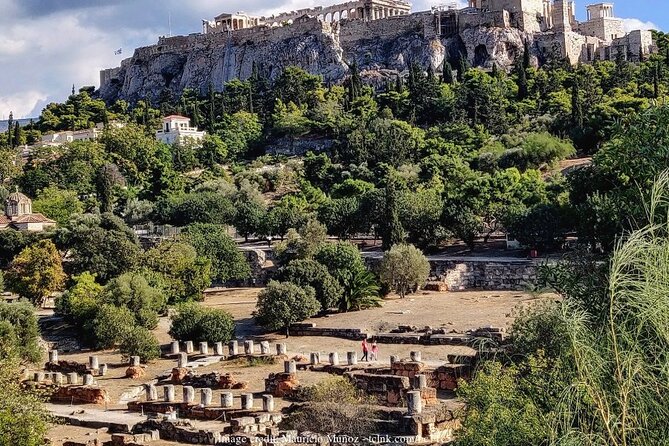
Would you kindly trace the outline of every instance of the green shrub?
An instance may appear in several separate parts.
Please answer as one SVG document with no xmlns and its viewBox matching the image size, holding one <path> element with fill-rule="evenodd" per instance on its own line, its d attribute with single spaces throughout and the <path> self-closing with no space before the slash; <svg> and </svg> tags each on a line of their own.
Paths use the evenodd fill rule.
<svg viewBox="0 0 669 446">
<path fill-rule="evenodd" d="M 158 313 L 162 312 L 166 309 L 167 299 L 163 291 L 150 285 L 147 279 L 141 274 L 132 272 L 124 274 L 111 280 L 107 285 L 102 296 L 102 301 L 111 305 L 127 307 L 134 313 L 138 324 L 148 329 L 153 329 L 157 326 L 158 318 Z"/>
<path fill-rule="evenodd" d="M 375 419 L 378 419 L 378 414 L 372 405 L 376 403 L 374 399 L 364 395 L 345 377 L 330 377 L 318 383 L 305 388 L 299 393 L 298 398 L 306 402 L 292 413 L 286 423 L 286 428 L 325 434 L 334 432 L 344 435 L 360 436 L 367 435 L 378 431 Z"/>
<path fill-rule="evenodd" d="M 73 277 L 74 284 L 61 296 L 56 299 L 56 306 L 55 310 L 56 314 L 62 315 L 68 322 L 78 325 L 88 321 L 92 320 L 95 316 L 99 303 L 98 299 L 103 290 L 102 286 L 96 282 L 96 276 L 88 272 L 85 272 L 81 274 Z"/>
<path fill-rule="evenodd" d="M 103 349 L 112 348 L 118 345 L 123 340 L 125 336 L 135 325 L 135 316 L 127 307 L 117 307 L 107 304 L 100 307 L 95 318 L 92 322 L 92 332 L 95 344 L 98 348 Z"/>
<path fill-rule="evenodd" d="M 315 297 L 315 290 L 310 286 L 306 286 L 302 288 L 292 283 L 288 282 L 281 283 L 276 281 L 271 281 L 265 290 L 260 293 L 257 303 L 256 319 L 257 323 L 271 330 L 275 330 L 284 329 L 287 336 L 289 335 L 289 328 L 291 324 L 302 321 L 317 314 L 320 311 L 321 305 Z"/>
<path fill-rule="evenodd" d="M 0 398 L 0 446 L 43 446 L 48 436 L 49 422 L 49 416 L 38 394 L 22 387 L 20 382 L 21 370 L 20 363 L 14 358 L 9 359 L 0 359 L 0 389 L 2 389 L 2 398 Z"/>
<path fill-rule="evenodd" d="M 206 308 L 194 303 L 189 303 L 180 306 L 177 314 L 172 317 L 172 323 L 169 333 L 172 338 L 178 340 L 190 340 L 196 342 L 228 342 L 234 335 L 235 325 L 232 316 L 227 312 L 223 310 Z"/>
<path fill-rule="evenodd" d="M 278 275 L 277 280 L 293 283 L 299 286 L 309 286 L 313 287 L 316 293 L 315 297 L 320 302 L 322 311 L 338 306 L 344 292 L 342 287 L 337 280 L 333 278 L 326 267 L 314 260 L 308 259 L 298 259 L 290 262 L 286 267 L 282 268 Z"/>
<path fill-rule="evenodd" d="M 141 326 L 136 326 L 126 332 L 120 345 L 120 352 L 124 357 L 139 356 L 142 362 L 148 362 L 161 356 L 160 345 L 158 341 L 151 331 Z"/>
<path fill-rule="evenodd" d="M 2 333 L 0 333 L 0 349 L 4 351 L 11 352 L 20 358 L 32 362 L 37 362 L 41 359 L 42 351 L 39 345 L 39 329 L 36 314 L 35 316 L 34 308 L 29 302 L 19 302 L 11 304 L 0 302 L 0 321 L 6 322 L 3 326 Z"/>
</svg>

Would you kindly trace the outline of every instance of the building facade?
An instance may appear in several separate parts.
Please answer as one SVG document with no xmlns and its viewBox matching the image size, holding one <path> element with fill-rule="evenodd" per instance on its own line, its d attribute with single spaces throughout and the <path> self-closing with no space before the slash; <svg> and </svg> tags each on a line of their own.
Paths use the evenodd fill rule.
<svg viewBox="0 0 669 446">
<path fill-rule="evenodd" d="M 11 229 L 34 232 L 41 232 L 50 229 L 55 228 L 56 222 L 47 218 L 42 213 L 32 213 L 32 200 L 25 195 L 16 191 L 8 196 L 5 205 L 5 215 L 0 215 L 0 230 Z"/>
<path fill-rule="evenodd" d="M 96 141 L 103 133 L 106 125 L 102 123 L 97 123 L 94 128 L 72 131 L 64 131 L 46 134 L 42 136 L 39 146 L 58 146 L 76 141 Z M 119 122 L 108 123 L 109 126 L 120 128 L 126 124 Z"/>
<path fill-rule="evenodd" d="M 171 115 L 164 118 L 161 129 L 156 131 L 156 138 L 157 140 L 166 144 L 184 144 L 189 142 L 196 143 L 200 143 L 206 134 L 204 131 L 200 131 L 195 127 L 191 127 L 189 118 L 178 115 Z"/>
</svg>

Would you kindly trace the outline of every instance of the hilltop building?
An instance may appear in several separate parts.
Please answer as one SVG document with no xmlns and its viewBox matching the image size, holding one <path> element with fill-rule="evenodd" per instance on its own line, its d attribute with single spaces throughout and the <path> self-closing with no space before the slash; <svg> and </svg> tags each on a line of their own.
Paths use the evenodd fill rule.
<svg viewBox="0 0 669 446">
<path fill-rule="evenodd" d="M 623 20 L 615 16 L 613 4 L 604 2 L 587 5 L 587 20 L 577 21 L 575 1 L 571 0 L 468 0 L 467 8 L 459 8 L 457 3 L 433 8 L 429 11 L 412 12 L 410 4 L 402 0 L 354 0 L 326 7 L 320 6 L 263 17 L 242 13 L 222 13 L 212 20 L 204 20 L 202 33 L 159 38 L 156 44 L 136 49 L 132 57 L 124 60 L 119 67 L 101 70 L 99 96 L 110 103 L 121 98 L 131 103 L 149 97 L 158 97 L 166 91 L 178 97 L 187 88 L 206 94 L 210 86 L 219 91 L 231 79 L 246 79 L 259 70 L 267 79 L 276 79 L 285 67 L 293 65 L 322 76 L 326 83 L 342 83 L 349 74 L 351 62 L 355 62 L 362 75 L 372 83 L 380 84 L 406 72 L 411 61 L 439 70 L 445 59 L 455 64 L 463 55 L 473 67 L 510 70 L 527 46 L 534 65 L 565 60 L 572 64 L 615 59 L 620 56 L 632 61 L 643 60 L 657 50 L 650 31 L 642 30 L 625 32 Z M 166 140 L 171 132 L 163 130 L 158 136 Z"/>
<path fill-rule="evenodd" d="M 96 141 L 103 133 L 106 125 L 102 123 L 98 123 L 92 128 L 73 131 L 63 131 L 52 133 L 42 135 L 42 140 L 36 145 L 40 146 L 55 147 L 76 141 Z M 108 123 L 108 125 L 118 128 L 122 128 L 125 124 L 118 122 Z"/>
<path fill-rule="evenodd" d="M 9 229 L 36 232 L 40 232 L 56 227 L 56 222 L 47 218 L 42 213 L 32 213 L 32 200 L 25 195 L 17 191 L 10 194 L 6 200 L 5 215 L 0 215 L 0 230 Z"/>
<path fill-rule="evenodd" d="M 189 118 L 178 115 L 171 115 L 164 118 L 161 129 L 156 131 L 156 138 L 157 140 L 167 144 L 183 144 L 189 142 L 200 143 L 206 134 L 204 131 L 200 131 L 195 127 L 191 127 Z"/>
</svg>

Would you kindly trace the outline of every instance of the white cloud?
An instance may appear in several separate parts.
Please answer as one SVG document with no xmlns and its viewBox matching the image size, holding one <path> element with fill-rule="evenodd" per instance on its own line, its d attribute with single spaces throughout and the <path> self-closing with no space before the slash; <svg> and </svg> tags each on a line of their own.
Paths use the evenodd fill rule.
<svg viewBox="0 0 669 446">
<path fill-rule="evenodd" d="M 627 18 L 623 19 L 624 32 L 628 32 L 636 30 L 658 30 L 661 28 L 652 22 L 648 21 L 644 21 L 634 18 Z"/>
<path fill-rule="evenodd" d="M 15 118 L 21 118 L 28 117 L 38 103 L 47 99 L 47 95 L 41 92 L 31 90 L 22 92 L 9 96 L 0 96 L 0 119 L 7 119 L 10 110 L 12 111 Z"/>
<path fill-rule="evenodd" d="M 14 55 L 19 54 L 25 51 L 27 44 L 25 40 L 15 40 L 3 37 L 0 37 L 0 57 L 5 56 L 10 56 Z"/>
</svg>

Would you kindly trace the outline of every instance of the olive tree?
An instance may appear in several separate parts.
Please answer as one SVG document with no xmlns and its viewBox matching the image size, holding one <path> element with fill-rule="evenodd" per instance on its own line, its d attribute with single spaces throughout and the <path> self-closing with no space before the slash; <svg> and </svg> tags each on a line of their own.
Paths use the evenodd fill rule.
<svg viewBox="0 0 669 446">
<path fill-rule="evenodd" d="M 384 256 L 381 266 L 380 273 L 382 282 L 398 293 L 402 299 L 411 290 L 423 285 L 429 276 L 430 266 L 428 261 L 421 251 L 412 245 L 404 244 L 394 245 Z"/>
</svg>

